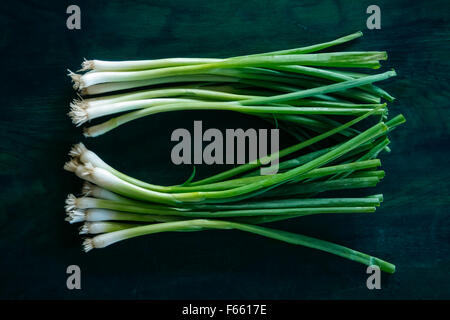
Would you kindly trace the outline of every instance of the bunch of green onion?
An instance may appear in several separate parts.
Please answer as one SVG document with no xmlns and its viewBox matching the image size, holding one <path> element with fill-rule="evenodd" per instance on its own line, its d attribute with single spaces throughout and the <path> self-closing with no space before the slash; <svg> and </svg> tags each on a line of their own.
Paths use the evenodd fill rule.
<svg viewBox="0 0 450 320">
<path fill-rule="evenodd" d="M 72 158 L 64 167 L 85 181 L 81 197 L 69 195 L 66 201 L 67 220 L 71 223 L 84 222 L 79 233 L 95 235 L 83 242 L 84 251 L 102 248 L 119 241 L 138 236 L 167 231 L 197 231 L 211 229 L 237 229 L 290 243 L 318 249 L 368 265 L 378 265 L 382 271 L 395 272 L 395 265 L 375 257 L 326 241 L 265 227 L 266 223 L 316 214 L 337 213 L 373 213 L 383 200 L 382 195 L 340 198 L 322 196 L 323 192 L 374 187 L 384 176 L 378 154 L 383 151 L 389 151 L 387 133 L 405 121 L 402 114 L 388 120 L 386 102 L 393 101 L 394 97 L 373 83 L 395 76 L 394 70 L 372 75 L 348 70 L 380 67 L 380 61 L 388 58 L 385 52 L 316 52 L 360 37 L 363 33 L 358 32 L 332 41 L 307 47 L 222 59 L 198 58 L 174 58 L 153 60 L 112 62 L 96 60 L 84 61 L 82 67 L 83 74 L 69 73 L 81 95 L 98 95 L 94 97 L 81 98 L 73 102 L 69 114 L 75 124 L 79 125 L 100 117 L 114 115 L 108 120 L 85 129 L 84 134 L 88 137 L 98 136 L 132 120 L 157 113 L 182 110 L 225 110 L 254 115 L 271 122 L 297 139 L 299 143 L 257 160 L 197 181 L 191 179 L 179 185 L 167 186 L 152 184 L 133 178 L 115 169 L 82 144 L 75 145 L 69 153 Z M 280 159 L 278 173 L 271 175 L 261 175 L 258 168 L 275 157 Z M 367 118 L 375 118 L 377 123 L 363 130 L 359 123 Z M 100 94 L 129 90 L 124 93 L 109 95 Z M 341 116 L 350 116 L 351 120 L 341 121 Z"/>
</svg>

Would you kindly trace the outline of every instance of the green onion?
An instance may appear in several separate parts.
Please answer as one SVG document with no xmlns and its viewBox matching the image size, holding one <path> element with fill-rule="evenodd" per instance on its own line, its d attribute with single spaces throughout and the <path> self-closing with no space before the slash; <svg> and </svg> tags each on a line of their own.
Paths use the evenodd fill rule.
<svg viewBox="0 0 450 320">
<path fill-rule="evenodd" d="M 281 150 L 256 160 L 202 179 L 195 179 L 196 167 L 188 179 L 175 185 L 163 185 L 140 180 L 117 170 L 80 142 L 69 151 L 71 158 L 63 167 L 85 181 L 81 196 L 69 195 L 66 200 L 66 220 L 71 224 L 84 222 L 78 233 L 93 235 L 82 243 L 85 251 L 104 247 L 129 238 L 163 232 L 189 232 L 216 229 L 225 230 L 234 229 L 289 243 L 317 249 L 367 265 L 377 265 L 382 270 L 393 274 L 395 265 L 378 258 L 332 243 L 307 236 L 259 226 L 262 224 L 320 214 L 374 213 L 384 199 L 382 194 L 356 198 L 352 193 L 354 189 L 375 187 L 384 177 L 385 171 L 379 169 L 381 162 L 378 158 L 382 151 L 390 151 L 388 134 L 406 120 L 401 114 L 389 119 L 387 102 L 393 102 L 395 97 L 374 83 L 397 76 L 393 70 L 375 74 L 345 70 L 340 68 L 378 69 L 381 61 L 388 59 L 385 51 L 317 52 L 361 37 L 363 33 L 358 32 L 328 42 L 292 49 L 224 58 L 172 58 L 132 61 L 85 60 L 82 64 L 81 74 L 68 71 L 75 88 L 83 95 L 100 95 L 96 97 L 80 97 L 71 103 L 69 115 L 76 126 L 93 121 L 97 122 L 83 130 L 86 137 L 97 137 L 134 120 L 159 113 L 192 110 L 207 112 L 212 110 L 229 111 L 258 117 L 294 137 L 297 142 Z M 259 168 L 278 159 L 277 174 L 262 175 Z M 342 197 L 331 196 L 335 189 L 347 194 Z M 111 95 L 101 95 L 123 90 L 130 91 Z M 373 120 L 371 125 L 361 125 L 363 121 Z M 95 121 L 108 117 L 100 123 Z"/>
<path fill-rule="evenodd" d="M 84 251 L 89 251 L 95 248 L 103 248 L 119 241 L 139 236 L 162 232 L 179 231 L 186 231 L 210 229 L 235 229 L 260 235 L 266 237 L 297 245 L 305 246 L 327 252 L 367 265 L 377 265 L 382 270 L 389 273 L 395 273 L 395 266 L 385 261 L 375 257 L 335 244 L 303 235 L 257 226 L 246 224 L 224 221 L 201 219 L 162 223 L 138 227 L 130 228 L 114 232 L 106 233 L 84 241 L 83 245 Z"/>
</svg>

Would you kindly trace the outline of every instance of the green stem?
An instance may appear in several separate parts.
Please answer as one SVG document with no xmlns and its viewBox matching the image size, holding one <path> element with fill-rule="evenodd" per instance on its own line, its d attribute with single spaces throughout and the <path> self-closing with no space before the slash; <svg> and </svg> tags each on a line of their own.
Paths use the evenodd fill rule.
<svg viewBox="0 0 450 320">
<path fill-rule="evenodd" d="M 172 194 L 175 199 L 182 201 L 202 201 L 208 199 L 222 199 L 231 198 L 234 196 L 242 195 L 268 187 L 274 186 L 288 181 L 309 171 L 319 167 L 338 158 L 348 152 L 362 144 L 370 140 L 375 136 L 387 130 L 387 126 L 383 123 L 380 123 L 365 131 L 334 149 L 319 157 L 303 165 L 276 176 L 270 176 L 265 180 L 252 183 L 248 185 L 240 187 L 230 190 L 207 192 Z"/>
<path fill-rule="evenodd" d="M 383 73 L 350 80 L 332 84 L 314 88 L 304 90 L 296 92 L 284 94 L 276 96 L 258 98 L 245 100 L 240 102 L 241 105 L 250 105 L 258 104 L 278 103 L 292 100 L 301 99 L 313 96 L 320 94 L 325 94 L 345 90 L 356 87 L 379 81 L 385 80 L 396 75 L 395 71 L 388 71 Z"/>
<path fill-rule="evenodd" d="M 304 47 L 284 50 L 270 52 L 250 55 L 251 56 L 279 55 L 292 54 L 305 54 L 322 50 L 332 46 L 334 46 L 345 43 L 360 37 L 364 34 L 360 31 L 328 42 L 308 46 Z M 240 57 L 245 57 L 244 55 Z"/>
<path fill-rule="evenodd" d="M 233 77 L 241 79 L 247 79 L 265 82 L 273 84 L 272 86 L 279 84 L 283 84 L 297 88 L 296 92 L 300 89 L 316 87 L 320 87 L 328 84 L 329 83 L 320 82 L 313 78 L 306 78 L 299 76 L 295 77 L 284 72 L 266 72 L 272 70 L 257 68 L 244 68 L 240 69 L 213 69 L 208 72 L 210 74 Z M 359 100 L 363 102 L 376 103 L 380 102 L 379 95 L 361 91 L 359 88 L 356 88 L 343 91 L 334 92 L 334 94 L 348 100 L 350 99 Z M 346 80 L 351 80 L 354 78 L 346 77 Z"/>
<path fill-rule="evenodd" d="M 264 180 L 268 178 L 268 176 L 263 176 L 257 175 L 259 176 L 241 177 L 243 178 L 232 179 L 215 183 L 193 186 L 184 186 L 162 187 L 158 190 L 171 193 L 178 192 L 209 191 L 214 191 L 231 189 L 251 183 Z M 372 160 L 368 161 L 363 161 L 339 165 L 325 167 L 312 170 L 309 172 L 296 178 L 292 181 L 299 181 L 310 178 L 316 178 L 343 172 L 361 170 L 378 167 L 380 164 L 379 160 Z"/>
<path fill-rule="evenodd" d="M 293 184 L 288 186 L 283 186 L 272 190 L 259 196 L 260 197 L 274 197 L 285 196 L 300 195 L 315 194 L 323 192 L 335 190 L 351 189 L 355 189 L 371 187 L 375 187 L 380 180 L 377 176 L 362 176 L 364 177 L 350 178 L 344 178 L 337 180 L 332 180 L 297 184 Z"/>
<path fill-rule="evenodd" d="M 284 199 L 268 201 L 257 201 L 247 202 L 249 201 L 233 204 L 204 204 L 194 205 L 193 208 L 199 210 L 226 210 L 249 209 L 268 209 L 291 208 L 320 207 L 335 207 L 342 206 L 346 207 L 359 206 L 367 207 L 374 206 L 378 206 L 380 202 L 379 198 L 369 197 L 365 197 L 361 198 L 322 198 L 300 199 L 295 198 L 293 199 Z"/>
<path fill-rule="evenodd" d="M 355 78 L 332 70 L 329 70 L 302 66 L 279 65 L 281 66 L 273 66 L 272 68 L 277 70 L 289 72 L 302 74 L 315 77 L 335 81 L 345 81 L 354 79 Z M 359 87 L 361 88 L 358 88 L 379 97 L 382 97 L 389 101 L 393 101 L 394 99 L 390 94 L 380 88 L 370 84 Z"/>
</svg>

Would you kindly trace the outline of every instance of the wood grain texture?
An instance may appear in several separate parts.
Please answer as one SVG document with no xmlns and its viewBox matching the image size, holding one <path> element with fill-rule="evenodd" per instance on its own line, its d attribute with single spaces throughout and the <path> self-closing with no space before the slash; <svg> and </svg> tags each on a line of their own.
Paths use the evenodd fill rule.
<svg viewBox="0 0 450 320">
<path fill-rule="evenodd" d="M 0 195 L 0 298 L 84 298 L 160 299 L 183 298 L 312 299 L 363 299 L 450 298 L 450 257 L 449 236 L 450 172 L 448 168 L 450 152 L 450 84 L 450 6 L 448 1 L 377 1 L 382 13 L 382 30 L 366 30 L 366 8 L 372 1 L 341 1 L 335 0 L 305 1 L 290 0 L 268 1 L 162 0 L 155 1 L 76 1 L 82 12 L 82 30 L 68 31 L 65 26 L 67 1 L 16 1 L 0 9 L 0 47 L 3 65 L 0 128 L 0 178 L 3 186 Z M 81 253 L 79 238 L 74 227 L 65 225 L 63 207 L 66 193 L 79 191 L 80 182 L 62 170 L 70 144 L 84 141 L 115 167 L 157 183 L 178 183 L 190 176 L 191 168 L 170 166 L 170 134 L 175 128 L 192 126 L 193 120 L 202 119 L 205 127 L 223 128 L 231 122 L 234 128 L 264 125 L 254 119 L 223 112 L 184 112 L 158 115 L 137 121 L 96 139 L 85 140 L 67 118 L 68 104 L 74 94 L 66 74 L 66 68 L 76 69 L 83 58 L 114 59 L 131 59 L 173 57 L 221 57 L 289 48 L 329 40 L 359 30 L 366 34 L 363 38 L 341 48 L 352 50 L 388 50 L 389 58 L 384 67 L 395 67 L 398 77 L 381 85 L 398 99 L 390 108 L 392 115 L 403 113 L 408 123 L 391 134 L 392 152 L 381 157 L 387 177 L 373 192 L 385 194 L 385 201 L 377 213 L 369 215 L 318 216 L 277 223 L 273 226 L 337 242 L 391 261 L 397 265 L 397 272 L 392 276 L 383 275 L 381 291 L 368 291 L 365 285 L 367 275 L 364 267 L 337 257 L 233 231 L 165 234 L 135 239 L 88 254 Z M 65 290 L 66 266 L 77 263 L 82 269 L 82 291 Z M 214 169 L 202 168 L 203 175 Z"/>
</svg>

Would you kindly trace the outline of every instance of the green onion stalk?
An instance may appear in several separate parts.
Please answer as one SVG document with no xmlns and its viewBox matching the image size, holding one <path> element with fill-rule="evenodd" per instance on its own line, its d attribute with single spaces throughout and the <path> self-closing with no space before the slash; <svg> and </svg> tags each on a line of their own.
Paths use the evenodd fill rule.
<svg viewBox="0 0 450 320">
<path fill-rule="evenodd" d="M 136 227 L 128 228 L 103 234 L 87 239 L 83 243 L 83 248 L 87 252 L 95 248 L 103 248 L 111 244 L 127 239 L 139 236 L 163 232 L 180 231 L 198 231 L 206 229 L 234 229 L 259 235 L 292 244 L 305 246 L 337 255 L 347 259 L 367 265 L 376 265 L 383 271 L 390 273 L 395 273 L 395 265 L 383 260 L 349 248 L 322 240 L 299 234 L 292 233 L 254 225 L 226 221 L 207 219 L 196 219 L 192 220 L 159 223 Z"/>
</svg>

